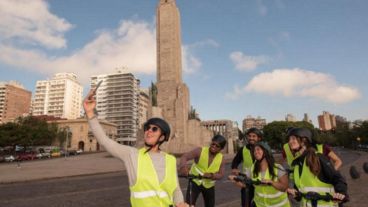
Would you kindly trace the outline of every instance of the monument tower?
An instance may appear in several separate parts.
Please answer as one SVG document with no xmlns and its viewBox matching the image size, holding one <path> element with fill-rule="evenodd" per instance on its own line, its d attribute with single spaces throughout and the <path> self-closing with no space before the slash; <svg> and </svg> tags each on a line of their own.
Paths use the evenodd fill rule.
<svg viewBox="0 0 368 207">
<path fill-rule="evenodd" d="M 156 28 L 157 42 L 157 107 L 152 107 L 151 116 L 158 116 L 162 117 L 169 122 L 172 130 L 172 138 L 165 147 L 170 152 L 180 153 L 191 149 L 194 147 L 203 145 L 209 143 L 212 133 L 200 125 L 200 121 L 195 119 L 189 120 L 188 116 L 190 107 L 189 90 L 182 78 L 181 43 L 180 18 L 179 11 L 174 0 L 160 0 L 157 9 L 157 24 Z"/>
</svg>

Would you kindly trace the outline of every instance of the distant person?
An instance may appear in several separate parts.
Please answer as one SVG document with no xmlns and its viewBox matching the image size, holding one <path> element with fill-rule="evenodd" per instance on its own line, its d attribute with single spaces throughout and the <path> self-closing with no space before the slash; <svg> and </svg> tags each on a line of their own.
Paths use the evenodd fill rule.
<svg viewBox="0 0 368 207">
<path fill-rule="evenodd" d="M 99 123 L 94 112 L 96 105 L 96 101 L 94 97 L 96 91 L 92 88 L 84 100 L 83 104 L 90 127 L 94 135 L 100 144 L 104 146 L 107 151 L 111 154 L 124 162 L 128 176 L 130 189 L 130 201 L 132 207 L 172 206 L 181 207 L 189 206 L 184 201 L 182 193 L 179 184 L 177 175 L 176 160 L 174 156 L 165 153 L 160 150 L 160 145 L 168 140 L 170 136 L 170 128 L 167 122 L 160 118 L 150 118 L 144 125 L 144 138 L 145 146 L 140 149 L 120 144 L 107 137 L 103 129 Z"/>
<path fill-rule="evenodd" d="M 290 188 L 286 191 L 295 197 L 298 197 L 299 193 L 305 194 L 309 192 L 316 193 L 323 196 L 328 193 L 332 195 L 334 199 L 341 201 L 347 197 L 347 185 L 345 180 L 341 175 L 331 164 L 327 157 L 317 152 L 317 146 L 312 137 L 312 132 L 306 128 L 293 128 L 288 134 L 290 141 L 294 144 L 290 145 L 292 151 L 296 151 L 299 155 L 291 164 L 294 176 L 294 188 Z M 336 202 L 331 201 L 317 200 L 317 206 L 338 206 Z M 302 196 L 301 198 L 302 206 L 311 205 L 311 198 Z"/>
<path fill-rule="evenodd" d="M 233 159 L 231 166 L 233 175 L 237 175 L 241 172 L 245 174 L 249 177 L 251 174 L 250 170 L 254 162 L 254 148 L 255 144 L 263 139 L 263 132 L 259 129 L 255 128 L 251 128 L 246 131 L 247 144 L 239 150 Z M 254 191 L 254 187 L 252 186 L 248 186 L 248 196 L 247 193 L 247 189 L 244 188 L 246 187 L 241 188 L 241 206 L 244 207 L 250 206 L 251 202 L 253 198 Z M 241 164 L 242 162 L 242 166 L 240 171 L 238 168 L 239 164 Z"/>
<path fill-rule="evenodd" d="M 205 147 L 197 148 L 191 151 L 184 154 L 183 155 L 180 160 L 180 175 L 200 175 L 204 178 L 190 180 L 192 188 L 190 190 L 188 186 L 186 197 L 186 202 L 191 205 L 195 205 L 197 199 L 200 193 L 202 193 L 205 205 L 205 207 L 215 207 L 215 181 L 221 179 L 224 175 L 224 166 L 223 155 L 220 151 L 226 146 L 226 140 L 223 136 L 219 135 L 215 135 L 212 139 L 212 141 L 209 147 Z M 187 162 L 190 160 L 195 160 L 190 170 L 187 166 Z"/>
</svg>

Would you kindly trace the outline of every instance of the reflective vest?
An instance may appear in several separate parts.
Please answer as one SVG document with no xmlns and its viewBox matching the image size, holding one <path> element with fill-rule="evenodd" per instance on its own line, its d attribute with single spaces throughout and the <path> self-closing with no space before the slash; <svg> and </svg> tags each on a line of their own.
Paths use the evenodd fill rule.
<svg viewBox="0 0 368 207">
<path fill-rule="evenodd" d="M 292 163 L 296 158 L 300 156 L 300 153 L 298 152 L 295 153 L 295 155 L 292 153 L 290 148 L 288 144 L 289 143 L 287 143 L 283 145 L 283 148 L 286 156 L 286 160 L 290 170 L 293 170 Z M 317 144 L 317 153 L 323 153 L 323 144 Z M 293 180 L 294 179 L 293 174 L 292 172 L 289 176 L 289 179 Z"/>
<path fill-rule="evenodd" d="M 223 157 L 223 154 L 220 152 L 216 154 L 210 166 L 208 166 L 209 154 L 209 147 L 202 147 L 202 148 L 200 156 L 198 163 L 193 163 L 192 167 L 191 168 L 190 174 L 197 175 L 202 175 L 205 173 L 216 173 L 219 171 Z M 193 179 L 193 183 L 194 181 L 198 186 L 202 185 L 206 188 L 210 188 L 214 186 L 215 185 L 215 181 L 211 179 Z"/>
<path fill-rule="evenodd" d="M 252 158 L 251 151 L 245 146 L 244 146 L 242 151 L 243 165 L 243 169 L 242 167 L 243 173 L 245 173 L 246 175 L 250 175 L 250 170 L 253 164 L 253 160 Z"/>
<path fill-rule="evenodd" d="M 278 190 L 272 186 L 268 185 L 254 185 L 255 189 L 254 193 L 254 197 L 253 201 L 255 202 L 257 207 L 290 207 L 290 205 L 287 194 L 286 192 L 282 192 Z M 266 171 L 263 179 L 271 180 L 271 177 L 269 173 L 269 172 L 268 168 Z M 278 171 L 278 167 L 274 167 L 275 177 L 272 181 L 278 181 L 277 175 Z M 256 177 L 252 174 L 252 179 L 255 180 L 262 180 L 261 173 L 258 173 L 258 176 Z M 254 166 L 254 164 L 251 169 L 253 173 Z M 279 164 L 274 164 L 277 165 Z"/>
<path fill-rule="evenodd" d="M 332 184 L 325 183 L 319 180 L 318 178 L 319 177 L 314 175 L 306 164 L 306 161 L 304 160 L 302 171 L 300 176 L 299 171 L 299 165 L 296 165 L 294 169 L 294 180 L 295 184 L 299 190 L 299 191 L 303 193 L 312 192 L 316 192 L 320 194 L 321 195 L 325 195 L 326 193 L 330 193 L 331 195 L 335 192 Z M 318 207 L 338 207 L 337 203 L 331 202 L 333 201 L 328 202 L 320 200 L 319 202 L 318 200 Z M 307 200 L 303 197 L 302 200 L 302 206 L 311 206 L 311 202 Z"/>
<path fill-rule="evenodd" d="M 153 165 L 152 161 L 148 153 L 145 153 L 146 149 L 144 148 L 139 150 L 138 158 L 137 175 L 137 179 L 135 185 L 130 187 L 131 194 L 130 198 L 132 207 L 166 207 L 173 204 L 173 193 L 177 186 L 177 181 L 176 158 L 173 156 L 165 153 L 165 176 L 162 182 L 160 183 L 155 169 Z"/>
</svg>

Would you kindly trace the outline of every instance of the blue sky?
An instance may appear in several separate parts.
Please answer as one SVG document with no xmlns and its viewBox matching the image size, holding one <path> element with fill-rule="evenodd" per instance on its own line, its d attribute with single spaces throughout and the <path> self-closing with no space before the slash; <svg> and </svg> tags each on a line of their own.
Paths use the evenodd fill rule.
<svg viewBox="0 0 368 207">
<path fill-rule="evenodd" d="M 203 120 L 228 119 L 239 122 L 248 115 L 264 117 L 269 122 L 276 120 L 283 120 L 286 114 L 290 113 L 300 120 L 307 112 L 317 126 L 317 115 L 325 110 L 337 115 L 342 115 L 349 120 L 368 119 L 368 70 L 367 66 L 368 56 L 368 0 L 312 0 L 308 1 L 264 0 L 176 0 L 181 14 L 184 80 L 190 89 L 191 101 Z M 58 72 L 75 72 L 87 92 L 89 77 L 93 75 L 111 73 L 118 67 L 128 67 L 141 81 L 141 87 L 148 87 L 151 81 L 155 81 L 156 67 L 155 16 L 158 0 L 105 0 L 70 0 L 56 1 L 0 0 L 0 81 L 16 80 L 24 85 L 28 90 L 34 91 L 36 81 L 46 79 Z"/>
</svg>

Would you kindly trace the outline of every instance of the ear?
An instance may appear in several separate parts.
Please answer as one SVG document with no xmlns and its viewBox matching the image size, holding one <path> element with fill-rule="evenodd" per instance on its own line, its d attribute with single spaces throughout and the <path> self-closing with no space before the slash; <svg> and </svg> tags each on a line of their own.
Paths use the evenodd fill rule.
<svg viewBox="0 0 368 207">
<path fill-rule="evenodd" d="M 163 142 L 165 140 L 165 136 L 163 135 L 161 135 L 159 139 L 160 142 Z"/>
</svg>

